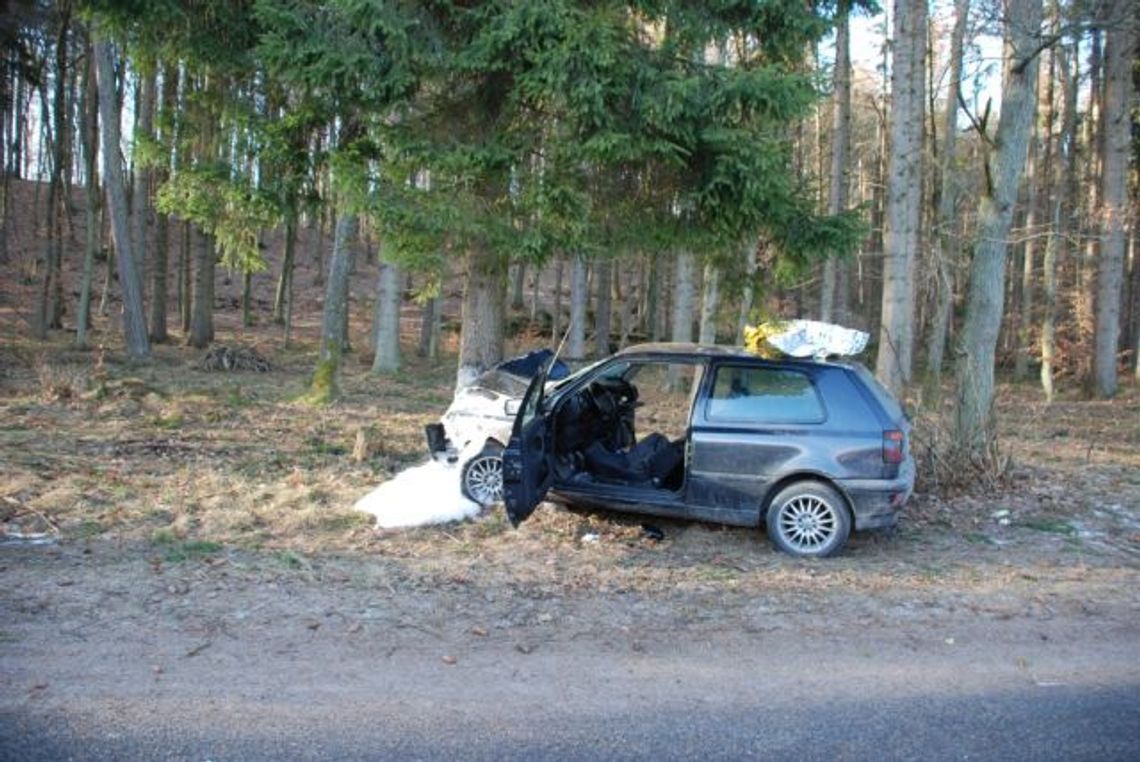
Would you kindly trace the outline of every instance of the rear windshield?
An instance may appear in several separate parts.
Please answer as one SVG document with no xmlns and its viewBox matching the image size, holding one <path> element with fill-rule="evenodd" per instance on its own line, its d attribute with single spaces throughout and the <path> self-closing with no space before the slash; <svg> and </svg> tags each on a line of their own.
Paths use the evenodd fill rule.
<svg viewBox="0 0 1140 762">
<path fill-rule="evenodd" d="M 893 396 L 866 367 L 857 363 L 850 363 L 849 366 L 871 392 L 891 420 L 897 423 L 905 421 L 905 415 L 901 406 Z"/>
</svg>

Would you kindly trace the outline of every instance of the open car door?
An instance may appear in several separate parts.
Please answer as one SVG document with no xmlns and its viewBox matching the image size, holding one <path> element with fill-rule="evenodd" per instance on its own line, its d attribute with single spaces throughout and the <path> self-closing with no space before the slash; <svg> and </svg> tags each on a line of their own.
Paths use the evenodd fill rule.
<svg viewBox="0 0 1140 762">
<path fill-rule="evenodd" d="M 542 410 L 545 387 L 551 363 L 549 362 L 532 378 L 515 419 L 509 443 L 503 454 L 503 496 L 509 521 L 515 527 L 531 515 L 548 490 L 553 478 L 553 449 L 551 441 L 551 417 Z"/>
</svg>

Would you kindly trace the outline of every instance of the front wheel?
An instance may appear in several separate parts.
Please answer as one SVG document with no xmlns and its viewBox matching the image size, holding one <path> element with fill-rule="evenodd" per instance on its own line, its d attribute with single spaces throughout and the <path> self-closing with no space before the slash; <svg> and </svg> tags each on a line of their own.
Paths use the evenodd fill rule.
<svg viewBox="0 0 1140 762">
<path fill-rule="evenodd" d="M 502 455 L 503 449 L 501 445 L 488 443 L 482 450 L 463 465 L 461 472 L 461 490 L 464 496 L 483 507 L 488 507 L 502 501 L 503 493 L 503 474 Z"/>
<path fill-rule="evenodd" d="M 842 496 L 830 486 L 814 481 L 802 481 L 791 484 L 780 491 L 771 502 L 767 514 L 767 527 L 769 538 L 781 550 L 798 557 L 826 557 L 836 553 L 845 545 L 851 530 L 851 519 Z"/>
</svg>

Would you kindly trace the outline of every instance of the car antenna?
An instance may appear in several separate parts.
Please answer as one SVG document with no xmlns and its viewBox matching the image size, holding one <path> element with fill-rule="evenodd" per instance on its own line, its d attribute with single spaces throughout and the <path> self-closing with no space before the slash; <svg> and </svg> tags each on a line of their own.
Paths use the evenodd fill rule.
<svg viewBox="0 0 1140 762">
<path fill-rule="evenodd" d="M 569 322 L 566 330 L 556 349 L 554 354 L 551 359 L 549 367 L 553 367 L 554 363 L 558 360 L 567 341 L 570 332 L 573 326 L 573 318 L 571 318 Z"/>
</svg>

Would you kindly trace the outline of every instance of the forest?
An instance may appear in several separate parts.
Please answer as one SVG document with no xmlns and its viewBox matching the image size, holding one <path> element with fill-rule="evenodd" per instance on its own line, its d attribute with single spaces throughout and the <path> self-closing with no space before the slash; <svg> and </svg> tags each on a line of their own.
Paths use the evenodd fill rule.
<svg viewBox="0 0 1140 762">
<path fill-rule="evenodd" d="M 1140 372 L 1140 251 L 1138 247 L 1137 8 L 1133 0 L 955 0 L 954 4 L 901 0 L 881 8 L 871 0 L 540 2 L 209 0 L 15 0 L 4 5 L 0 261 L 14 280 L 4 294 L 32 341 L 67 332 L 78 348 L 119 340 L 132 359 L 145 362 L 156 344 L 175 342 L 205 350 L 215 340 L 219 282 L 239 282 L 241 324 L 273 324 L 279 345 L 312 344 L 312 400 L 332 402 L 346 353 L 368 356 L 374 374 L 397 373 L 406 354 L 456 353 L 460 385 L 503 357 L 505 341 L 521 335 L 556 345 L 566 334 L 565 357 L 578 362 L 643 339 L 739 343 L 744 324 L 771 318 L 814 318 L 868 330 L 876 376 L 899 396 L 951 389 L 954 446 L 976 459 L 993 449 L 995 376 L 1037 383 L 1046 402 L 1061 392 L 1108 399 Z M 294 303 L 319 290 L 320 325 L 295 326 Z M 365 347 L 349 341 L 353 315 L 370 327 Z M 297 284 L 297 262 L 314 262 L 315 278 Z M 350 295 L 366 270 L 376 274 L 358 299 Z"/>
</svg>

